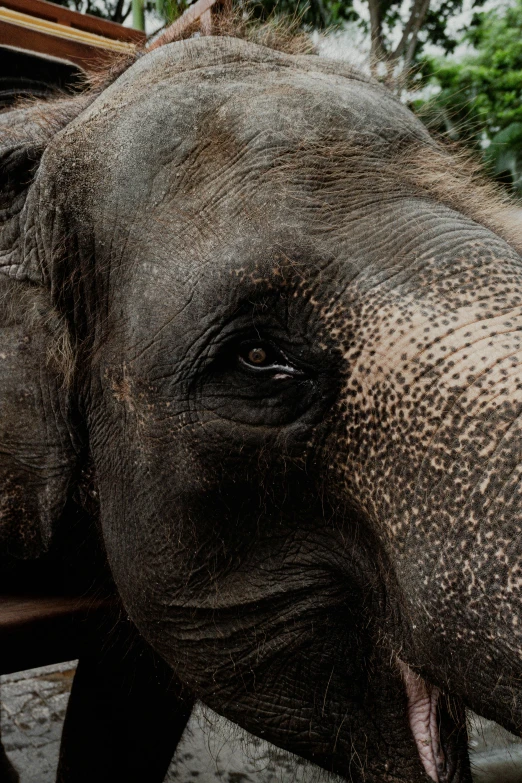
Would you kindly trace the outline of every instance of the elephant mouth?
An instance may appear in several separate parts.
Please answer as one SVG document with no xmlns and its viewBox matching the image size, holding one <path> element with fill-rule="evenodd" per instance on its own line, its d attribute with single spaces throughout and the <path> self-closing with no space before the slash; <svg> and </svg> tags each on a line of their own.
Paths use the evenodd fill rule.
<svg viewBox="0 0 522 783">
<path fill-rule="evenodd" d="M 466 759 L 465 766 L 467 766 L 467 737 L 464 710 L 457 709 L 456 715 L 448 707 L 446 699 L 438 688 L 426 682 L 406 664 L 399 660 L 399 666 L 407 693 L 409 723 L 422 764 L 428 776 L 436 783 L 454 783 L 461 778 L 462 766 L 459 762 L 463 752 Z M 469 779 L 465 773 L 464 778 Z"/>
</svg>

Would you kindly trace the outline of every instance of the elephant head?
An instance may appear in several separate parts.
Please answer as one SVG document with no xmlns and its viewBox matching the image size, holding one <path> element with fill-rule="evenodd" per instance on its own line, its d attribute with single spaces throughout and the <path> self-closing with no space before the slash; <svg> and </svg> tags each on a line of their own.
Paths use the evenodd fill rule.
<svg viewBox="0 0 522 783">
<path fill-rule="evenodd" d="M 41 547 L 50 539 L 83 465 L 78 433 L 94 467 L 101 528 L 110 567 L 127 612 L 147 640 L 206 704 L 255 733 L 358 782 L 469 781 L 464 707 L 470 708 L 520 734 L 522 653 L 520 497 L 522 263 L 503 213 L 432 139 L 418 120 L 383 88 L 347 67 L 315 57 L 287 55 L 232 38 L 208 37 L 167 45 L 141 58 L 99 93 L 19 109 L 3 116 L 1 263 L 16 341 L 8 330 L 10 369 L 3 380 L 2 466 L 5 490 L 6 548 L 13 539 L 13 519 L 26 508 L 26 539 Z"/>
</svg>

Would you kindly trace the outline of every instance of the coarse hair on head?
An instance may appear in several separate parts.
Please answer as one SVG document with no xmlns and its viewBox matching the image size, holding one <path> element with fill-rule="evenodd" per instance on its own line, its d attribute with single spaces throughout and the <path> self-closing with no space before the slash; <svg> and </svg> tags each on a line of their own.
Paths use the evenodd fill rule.
<svg viewBox="0 0 522 783">
<path fill-rule="evenodd" d="M 480 159 L 461 146 L 444 138 L 422 137 L 413 133 L 404 133 L 394 140 L 383 139 L 370 130 L 366 133 L 354 133 L 347 138 L 344 128 L 339 128 L 337 137 L 307 140 L 303 137 L 283 151 L 269 175 L 284 189 L 298 193 L 295 183 L 306 182 L 306 195 L 296 196 L 296 203 L 308 208 L 311 221 L 324 230 L 330 230 L 337 226 L 355 198 L 386 201 L 400 196 L 421 198 L 441 204 L 487 228 L 505 240 L 517 253 L 522 254 L 522 227 L 521 210 L 508 191 L 487 177 Z"/>
<path fill-rule="evenodd" d="M 253 11 L 253 5 L 243 4 L 239 8 L 228 1 L 213 10 L 211 29 L 209 34 L 213 37 L 227 37 L 236 38 L 280 52 L 292 55 L 312 55 L 318 53 L 309 34 L 303 29 L 300 15 L 289 16 L 271 13 L 264 19 L 255 18 Z M 186 24 L 179 24 L 182 20 L 178 19 L 153 36 L 147 43 L 130 53 L 113 53 L 105 64 L 90 72 L 86 77 L 86 86 L 96 92 L 102 90 L 114 81 L 138 59 L 149 51 L 202 34 L 199 18 Z"/>
</svg>

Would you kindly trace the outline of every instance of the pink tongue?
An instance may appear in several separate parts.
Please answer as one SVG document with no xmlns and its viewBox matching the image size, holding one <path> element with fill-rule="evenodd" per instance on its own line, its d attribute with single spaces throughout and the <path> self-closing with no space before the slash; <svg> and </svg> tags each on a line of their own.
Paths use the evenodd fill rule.
<svg viewBox="0 0 522 783">
<path fill-rule="evenodd" d="M 422 763 L 427 773 L 436 783 L 440 781 L 438 770 L 444 766 L 444 757 L 440 744 L 440 739 L 437 721 L 437 704 L 440 693 L 438 688 L 427 685 L 421 677 L 413 672 L 407 665 L 399 659 L 399 667 L 405 684 L 408 700 L 408 714 L 410 725 Z"/>
</svg>

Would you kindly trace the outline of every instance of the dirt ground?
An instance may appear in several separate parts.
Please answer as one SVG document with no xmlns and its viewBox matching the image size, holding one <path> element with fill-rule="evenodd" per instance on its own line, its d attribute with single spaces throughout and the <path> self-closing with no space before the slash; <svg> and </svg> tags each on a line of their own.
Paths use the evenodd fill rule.
<svg viewBox="0 0 522 783">
<path fill-rule="evenodd" d="M 285 753 L 243 732 L 208 710 L 197 707 L 169 770 L 167 781 L 171 783 L 331 783 L 335 779 L 302 760 Z M 65 664 L 0 677 L 1 725 L 5 748 L 21 776 L 21 783 L 54 783 L 61 729 L 74 670 L 74 662 Z M 472 718 L 471 750 L 476 783 L 522 783 L 522 742 L 491 723 Z"/>
<path fill-rule="evenodd" d="M 302 760 L 285 753 L 243 732 L 211 711 L 198 707 L 192 717 L 168 774 L 167 783 L 294 783 L 320 783 L 333 779 Z M 74 662 L 0 677 L 1 723 L 3 741 L 8 755 L 21 775 L 21 783 L 53 783 L 56 769 L 61 730 L 74 671 Z"/>
</svg>

